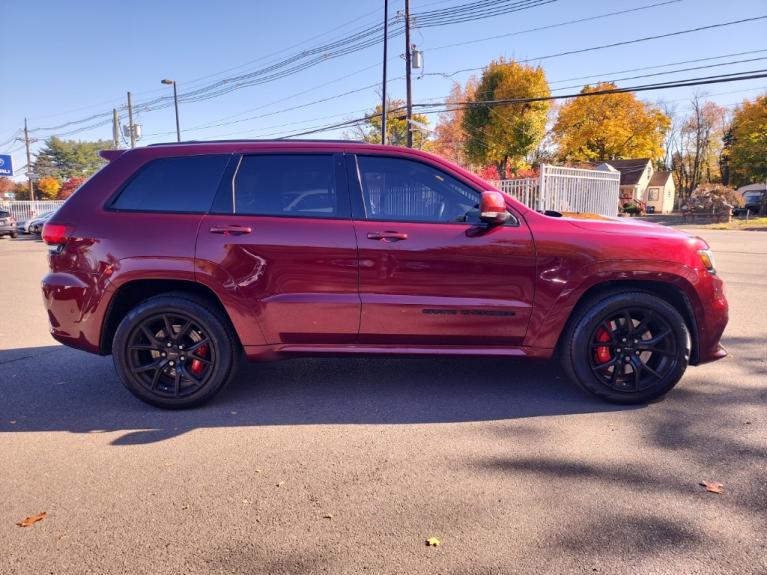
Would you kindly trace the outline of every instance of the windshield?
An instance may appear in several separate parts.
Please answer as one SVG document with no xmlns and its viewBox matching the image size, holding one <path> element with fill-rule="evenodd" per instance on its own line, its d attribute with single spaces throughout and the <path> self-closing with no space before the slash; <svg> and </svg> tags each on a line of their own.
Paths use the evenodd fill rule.
<svg viewBox="0 0 767 575">
<path fill-rule="evenodd" d="M 745 192 L 744 195 L 744 199 L 746 203 L 757 203 L 761 202 L 763 192 Z"/>
</svg>

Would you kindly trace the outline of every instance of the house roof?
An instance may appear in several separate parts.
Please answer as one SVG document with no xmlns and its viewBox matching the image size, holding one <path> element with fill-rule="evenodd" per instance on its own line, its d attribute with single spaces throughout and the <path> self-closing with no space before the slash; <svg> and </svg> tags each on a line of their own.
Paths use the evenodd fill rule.
<svg viewBox="0 0 767 575">
<path fill-rule="evenodd" d="M 647 166 L 651 161 L 649 158 L 643 158 L 639 159 L 609 160 L 604 162 L 621 172 L 620 186 L 631 185 L 636 185 Z"/>
<path fill-rule="evenodd" d="M 656 187 L 664 187 L 668 181 L 671 176 L 672 172 L 668 171 L 656 171 L 653 175 L 648 185 Z"/>
</svg>

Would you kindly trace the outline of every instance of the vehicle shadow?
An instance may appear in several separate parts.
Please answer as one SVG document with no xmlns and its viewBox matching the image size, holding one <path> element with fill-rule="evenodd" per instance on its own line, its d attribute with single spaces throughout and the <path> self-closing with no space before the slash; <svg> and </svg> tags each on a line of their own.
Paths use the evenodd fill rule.
<svg viewBox="0 0 767 575">
<path fill-rule="evenodd" d="M 60 346 L 42 347 L 0 351 L 1 397 L 0 432 L 63 431 L 78 433 L 126 431 L 112 442 L 115 446 L 161 441 L 201 427 L 331 424 L 418 424 L 502 420 L 554 415 L 602 412 L 631 409 L 607 404 L 582 392 L 560 374 L 555 363 L 489 358 L 305 358 L 266 363 L 243 363 L 235 380 L 215 400 L 195 410 L 167 411 L 148 406 L 134 398 L 120 384 L 110 358 L 97 357 Z"/>
</svg>

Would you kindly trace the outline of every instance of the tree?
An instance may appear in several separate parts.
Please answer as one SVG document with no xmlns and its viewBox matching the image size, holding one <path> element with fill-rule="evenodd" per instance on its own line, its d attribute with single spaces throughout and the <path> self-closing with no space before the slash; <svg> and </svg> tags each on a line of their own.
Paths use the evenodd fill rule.
<svg viewBox="0 0 767 575">
<path fill-rule="evenodd" d="M 61 200 L 65 200 L 71 196 L 82 184 L 88 178 L 82 177 L 74 177 L 67 180 L 61 184 L 61 187 L 57 194 L 56 199 Z"/>
<path fill-rule="evenodd" d="M 99 151 L 112 148 L 113 143 L 108 140 L 100 140 L 91 142 L 85 141 L 63 140 L 54 136 L 46 140 L 44 148 L 39 152 L 34 163 L 34 172 L 41 177 L 52 177 L 62 180 L 74 177 L 86 177 L 92 175 L 106 163 L 99 155 Z"/>
<path fill-rule="evenodd" d="M 671 165 L 680 199 L 684 200 L 703 182 L 718 182 L 721 178 L 720 168 L 722 149 L 722 141 L 728 121 L 726 109 L 709 101 L 703 102 L 700 96 L 695 95 L 690 102 L 690 113 L 681 123 L 677 134 L 671 145 L 674 149 L 671 159 Z"/>
<path fill-rule="evenodd" d="M 732 183 L 737 186 L 767 181 L 767 93 L 751 101 L 744 101 L 734 112 L 730 134 L 730 141 L 727 152 L 728 162 Z"/>
<path fill-rule="evenodd" d="M 467 137 L 463 128 L 464 108 L 456 104 L 471 100 L 475 87 L 476 81 L 469 80 L 464 90 L 457 82 L 453 87 L 447 99 L 447 110 L 440 114 L 435 131 L 435 136 L 432 144 L 431 151 L 459 165 L 466 166 L 468 162 L 465 151 Z"/>
<path fill-rule="evenodd" d="M 545 101 L 491 105 L 482 105 L 481 101 L 541 97 L 550 96 L 549 86 L 542 68 L 525 65 L 501 58 L 490 63 L 484 71 L 470 101 L 478 103 L 465 110 L 462 121 L 462 126 L 466 139 L 465 153 L 468 160 L 479 165 L 495 164 L 500 179 L 507 179 L 510 168 L 513 173 L 528 166 L 526 158 L 539 144 L 544 137 L 549 103 Z"/>
<path fill-rule="evenodd" d="M 56 178 L 50 177 L 43 177 L 38 182 L 38 189 L 41 196 L 45 199 L 51 200 L 56 199 L 58 193 L 61 187 L 61 183 Z"/>
<path fill-rule="evenodd" d="M 656 160 L 662 158 L 664 136 L 670 125 L 670 119 L 659 109 L 641 101 L 631 92 L 574 98 L 562 106 L 553 130 L 559 158 L 564 161 L 599 161 L 634 158 L 650 158 Z M 601 83 L 595 86 L 586 86 L 580 92 L 584 94 L 617 88 L 613 83 Z"/>
<path fill-rule="evenodd" d="M 387 143 L 396 146 L 405 146 L 407 141 L 407 128 L 406 113 L 404 108 L 405 104 L 403 100 L 387 100 Z M 372 113 L 368 114 L 368 118 L 363 124 L 355 126 L 355 131 L 352 135 L 370 143 L 381 144 L 381 105 L 379 104 Z M 424 129 L 428 124 L 428 119 L 425 115 L 413 114 L 412 119 L 414 124 L 413 137 L 413 147 L 419 149 L 426 149 L 428 140 L 428 128 Z"/>
<path fill-rule="evenodd" d="M 11 193 L 15 192 L 16 188 L 16 183 L 8 177 L 4 176 L 0 178 L 0 197 L 4 197 L 6 193 Z"/>
</svg>

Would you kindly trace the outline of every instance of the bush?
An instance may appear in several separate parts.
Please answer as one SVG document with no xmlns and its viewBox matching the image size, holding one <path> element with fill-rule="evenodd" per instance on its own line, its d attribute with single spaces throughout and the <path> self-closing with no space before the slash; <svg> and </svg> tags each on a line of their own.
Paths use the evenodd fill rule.
<svg viewBox="0 0 767 575">
<path fill-rule="evenodd" d="M 622 205 L 622 211 L 627 214 L 634 215 L 638 215 L 642 213 L 642 207 L 632 202 L 627 202 Z"/>
</svg>

